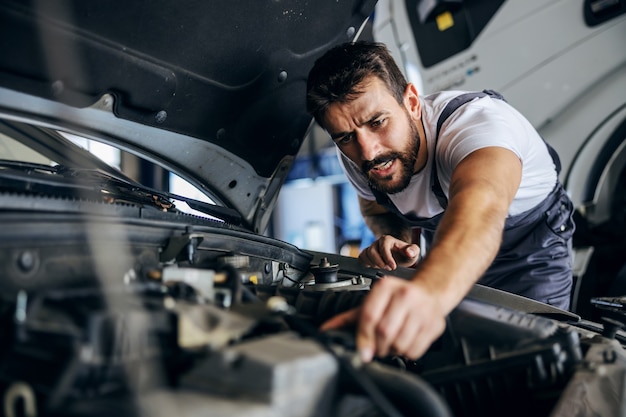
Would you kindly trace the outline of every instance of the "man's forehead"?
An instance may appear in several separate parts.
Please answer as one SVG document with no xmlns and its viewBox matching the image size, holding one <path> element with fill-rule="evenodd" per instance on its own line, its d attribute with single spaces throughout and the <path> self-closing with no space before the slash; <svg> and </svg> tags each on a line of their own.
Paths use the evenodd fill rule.
<svg viewBox="0 0 626 417">
<path fill-rule="evenodd" d="M 390 90 L 385 82 L 376 76 L 369 76 L 356 85 L 354 89 L 353 89 L 356 94 L 354 98 L 362 98 L 365 96 L 376 96 L 382 99 L 386 99 L 391 98 L 395 100 L 394 96 Z"/>
<path fill-rule="evenodd" d="M 359 93 L 349 101 L 343 102 L 336 102 L 330 105 L 326 113 L 326 119 L 334 119 L 338 116 L 347 118 L 358 125 L 368 122 L 378 115 L 390 113 L 394 110 L 398 103 L 382 82 L 377 82 L 363 83 L 359 84 L 358 89 Z"/>
<path fill-rule="evenodd" d="M 381 108 L 370 101 L 366 100 L 362 102 L 354 102 L 350 105 L 337 103 L 327 111 L 325 119 L 326 130 L 333 137 L 344 135 L 365 124 L 385 113 Z"/>
</svg>

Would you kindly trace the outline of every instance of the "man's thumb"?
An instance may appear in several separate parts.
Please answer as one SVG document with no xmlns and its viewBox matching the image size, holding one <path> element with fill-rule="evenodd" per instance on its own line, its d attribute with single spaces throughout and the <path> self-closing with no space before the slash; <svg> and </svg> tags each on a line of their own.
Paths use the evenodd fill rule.
<svg viewBox="0 0 626 417">
<path fill-rule="evenodd" d="M 412 258 L 417 257 L 419 253 L 419 249 L 416 248 L 415 245 L 409 245 L 405 250 L 406 256 L 410 258 Z"/>
</svg>

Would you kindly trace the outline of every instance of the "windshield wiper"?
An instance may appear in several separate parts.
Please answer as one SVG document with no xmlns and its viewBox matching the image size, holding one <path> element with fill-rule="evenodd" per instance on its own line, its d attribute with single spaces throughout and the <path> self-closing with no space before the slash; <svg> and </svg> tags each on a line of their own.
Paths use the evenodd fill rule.
<svg viewBox="0 0 626 417">
<path fill-rule="evenodd" d="M 0 188 L 9 189 L 16 191 L 62 196 L 69 194 L 81 197 L 97 198 L 109 203 L 120 202 L 126 202 L 152 206 L 164 211 L 175 210 L 176 208 L 172 200 L 180 201 L 186 203 L 189 207 L 202 213 L 233 225 L 241 225 L 242 221 L 241 215 L 232 209 L 215 205 L 167 192 L 158 191 L 123 177 L 118 177 L 98 169 L 73 168 L 61 165 L 52 166 L 41 164 L 13 161 L 0 160 Z"/>
</svg>

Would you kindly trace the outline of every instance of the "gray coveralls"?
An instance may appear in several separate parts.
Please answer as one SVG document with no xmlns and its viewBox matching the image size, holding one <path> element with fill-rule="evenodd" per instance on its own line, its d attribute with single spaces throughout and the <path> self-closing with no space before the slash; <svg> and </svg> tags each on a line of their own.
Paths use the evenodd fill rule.
<svg viewBox="0 0 626 417">
<path fill-rule="evenodd" d="M 573 220 L 573 205 L 557 178 L 557 182 L 551 193 L 536 207 L 506 219 L 501 247 L 494 261 L 478 282 L 485 285 L 520 295 L 564 309 L 569 309 L 572 283 L 571 240 L 575 227 Z M 386 194 L 372 190 L 378 202 L 402 218 L 412 227 L 420 227 L 428 246 L 430 245 L 442 213 L 430 219 L 401 213 Z M 500 94 L 490 90 L 480 92 L 463 94 L 450 101 L 438 119 L 435 141 L 436 145 L 442 124 L 456 109 L 474 98 L 488 95 L 494 98 L 505 100 Z M 447 208 L 448 201 L 441 187 L 438 177 L 436 163 L 432 163 L 431 188 L 443 209 Z M 560 161 L 554 149 L 546 143 L 556 167 L 557 175 L 560 171 Z"/>
</svg>

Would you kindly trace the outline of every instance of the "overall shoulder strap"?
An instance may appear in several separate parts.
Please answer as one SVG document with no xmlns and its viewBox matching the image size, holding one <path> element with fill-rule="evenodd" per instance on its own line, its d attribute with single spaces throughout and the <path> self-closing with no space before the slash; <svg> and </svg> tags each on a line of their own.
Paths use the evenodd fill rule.
<svg viewBox="0 0 626 417">
<path fill-rule="evenodd" d="M 437 122 L 435 140 L 434 142 L 436 147 L 441 128 L 443 124 L 459 107 L 478 97 L 483 97 L 488 95 L 498 99 L 504 100 L 503 96 L 492 90 L 484 90 L 480 92 L 475 92 L 465 93 L 458 96 L 449 101 L 440 115 Z M 443 191 L 439 180 L 436 165 L 436 161 L 433 161 L 431 175 L 431 189 L 442 208 L 446 209 L 448 204 L 448 200 Z"/>
<path fill-rule="evenodd" d="M 502 100 L 506 102 L 506 99 L 499 93 L 493 90 L 484 90 L 481 92 L 473 92 L 460 95 L 451 100 L 446 106 L 440 115 L 437 123 L 436 136 L 436 141 L 439 135 L 441 127 L 448 117 L 461 106 L 477 97 L 482 97 L 489 95 L 490 97 Z M 544 139 L 544 142 L 555 165 L 557 176 L 561 171 L 561 161 L 555 149 Z"/>
<path fill-rule="evenodd" d="M 449 101 L 440 115 L 437 122 L 436 131 L 436 135 L 435 139 L 437 140 L 442 126 L 443 124 L 458 108 L 477 97 L 483 97 L 488 94 L 485 92 L 470 92 L 458 96 Z M 498 98 L 503 97 L 498 94 Z"/>
</svg>

